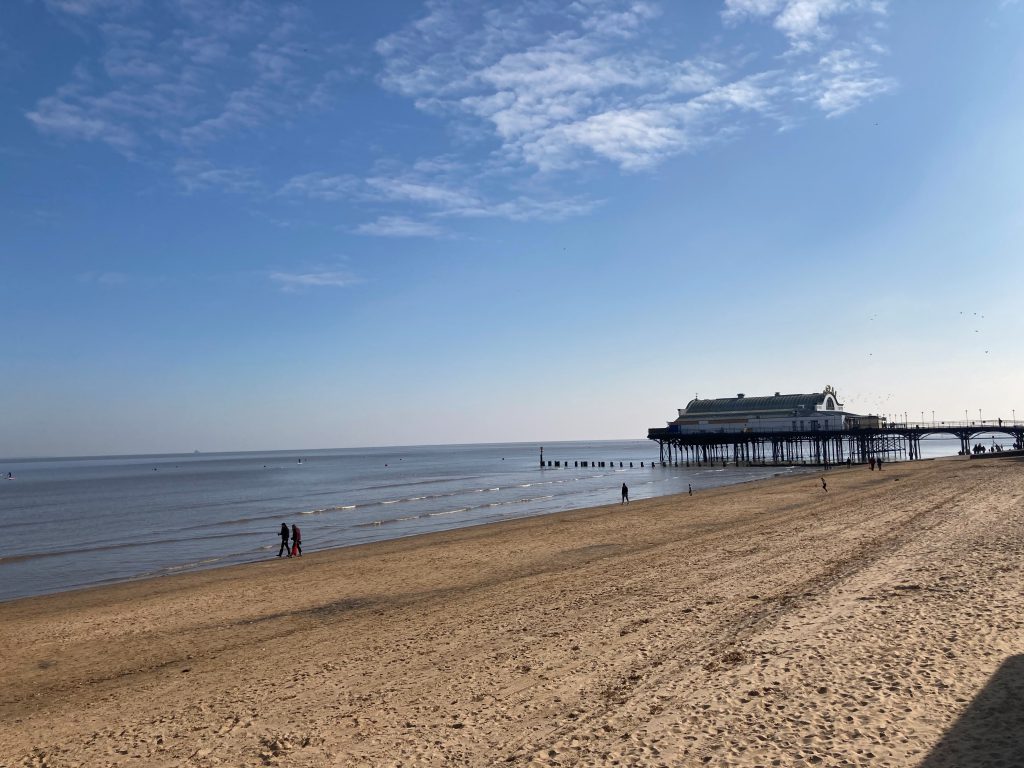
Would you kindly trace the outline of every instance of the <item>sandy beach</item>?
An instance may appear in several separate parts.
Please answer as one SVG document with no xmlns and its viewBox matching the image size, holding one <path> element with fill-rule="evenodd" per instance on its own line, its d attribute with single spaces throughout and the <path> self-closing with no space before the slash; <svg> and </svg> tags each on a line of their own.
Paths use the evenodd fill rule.
<svg viewBox="0 0 1024 768">
<path fill-rule="evenodd" d="M 829 471 L 827 494 L 815 474 L 602 507 L 248 565 L 0 604 L 0 766 L 442 766 L 446 765 L 839 766 L 1020 766 L 1024 756 L 1024 462 L 951 459 Z"/>
</svg>

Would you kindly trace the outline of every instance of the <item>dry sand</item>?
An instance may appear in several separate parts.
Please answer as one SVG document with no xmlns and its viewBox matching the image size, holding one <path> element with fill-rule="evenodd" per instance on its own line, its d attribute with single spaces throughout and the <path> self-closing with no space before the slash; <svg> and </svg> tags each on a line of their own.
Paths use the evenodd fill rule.
<svg viewBox="0 0 1024 768">
<path fill-rule="evenodd" d="M 1016 460 L 950 460 L 830 471 L 826 495 L 816 474 L 562 514 L 201 573 L 0 604 L 0 766 L 441 765 L 987 766 L 1024 764 L 1024 600 L 1021 576 L 1024 539 L 1024 463 Z"/>
</svg>

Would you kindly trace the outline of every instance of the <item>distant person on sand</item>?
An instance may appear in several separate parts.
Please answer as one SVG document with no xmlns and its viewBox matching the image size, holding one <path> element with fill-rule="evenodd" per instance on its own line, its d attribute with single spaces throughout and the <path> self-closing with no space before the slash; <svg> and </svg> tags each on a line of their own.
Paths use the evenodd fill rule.
<svg viewBox="0 0 1024 768">
<path fill-rule="evenodd" d="M 693 494 L 692 488 L 692 484 L 689 484 L 688 482 L 688 495 L 692 496 Z"/>
<path fill-rule="evenodd" d="M 875 471 L 875 465 L 876 461 L 874 457 L 870 457 L 869 459 L 869 463 L 871 471 Z"/>
<path fill-rule="evenodd" d="M 282 523 L 279 534 L 281 538 L 281 544 L 279 550 L 278 557 L 281 557 L 284 553 L 288 551 L 289 533 L 289 528 L 287 523 Z"/>
<path fill-rule="evenodd" d="M 827 485 L 826 481 L 824 477 L 821 477 L 821 483 L 823 491 L 827 493 L 828 492 Z"/>
<path fill-rule="evenodd" d="M 629 493 L 627 485 L 624 483 L 622 484 L 621 493 L 622 499 L 621 503 L 625 504 L 629 504 Z"/>
<path fill-rule="evenodd" d="M 883 470 L 882 469 L 882 464 L 883 462 L 882 457 L 877 457 L 876 460 L 876 464 L 879 471 Z"/>
<path fill-rule="evenodd" d="M 301 556 L 302 552 L 301 545 L 301 532 L 297 525 L 293 524 L 291 529 L 292 545 L 291 556 Z"/>
</svg>

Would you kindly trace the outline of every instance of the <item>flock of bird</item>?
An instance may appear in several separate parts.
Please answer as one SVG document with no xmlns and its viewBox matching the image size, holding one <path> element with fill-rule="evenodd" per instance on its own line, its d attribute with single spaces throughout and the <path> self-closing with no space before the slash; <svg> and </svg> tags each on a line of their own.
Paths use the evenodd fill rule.
<svg viewBox="0 0 1024 768">
<path fill-rule="evenodd" d="M 864 394 L 849 394 L 848 397 L 851 402 L 857 403 L 859 407 L 867 405 L 870 412 L 881 413 L 896 413 L 893 401 L 893 393 L 882 394 L 873 392 Z M 978 312 L 959 311 L 959 315 L 962 320 L 970 320 L 972 326 L 978 326 L 985 318 L 985 314 Z M 878 318 L 878 313 L 867 316 L 868 322 L 875 322 Z M 981 334 L 981 328 L 972 328 L 974 334 Z M 989 349 L 978 349 L 987 355 L 991 353 Z M 868 352 L 867 357 L 872 358 L 874 352 Z"/>
</svg>

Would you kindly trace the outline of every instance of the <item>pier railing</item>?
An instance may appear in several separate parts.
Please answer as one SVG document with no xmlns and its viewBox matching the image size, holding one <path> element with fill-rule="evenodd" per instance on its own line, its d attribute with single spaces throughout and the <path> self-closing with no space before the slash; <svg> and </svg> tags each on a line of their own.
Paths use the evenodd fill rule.
<svg viewBox="0 0 1024 768">
<path fill-rule="evenodd" d="M 731 425 L 692 425 L 670 424 L 665 427 L 648 429 L 648 439 L 659 443 L 659 462 L 671 464 L 709 461 L 747 463 L 807 462 L 827 466 L 836 464 L 869 462 L 874 458 L 883 457 L 887 460 L 921 459 L 921 441 L 928 436 L 946 434 L 960 440 L 960 455 L 969 455 L 982 449 L 974 442 L 980 437 L 1000 434 L 1012 438 L 1014 450 L 1024 450 L 1024 421 L 993 419 L 912 422 L 902 421 L 865 423 L 854 421 L 839 426 L 831 424 L 806 424 L 801 428 L 771 427 L 761 428 L 750 424 L 739 429 Z"/>
<path fill-rule="evenodd" d="M 649 438 L 659 434 L 666 435 L 717 435 L 724 434 L 741 436 L 746 435 L 833 434 L 860 433 L 912 430 L 919 433 L 936 432 L 954 433 L 965 430 L 973 430 L 977 432 L 996 432 L 1013 433 L 1024 429 L 1024 420 L 936 421 L 919 422 L 887 422 L 883 424 L 869 426 L 863 425 L 847 425 L 842 427 L 824 426 L 806 426 L 802 429 L 777 427 L 770 428 L 748 427 L 737 429 L 723 427 L 715 428 L 710 426 L 697 428 L 689 426 L 671 425 L 660 428 L 649 428 Z"/>
</svg>

